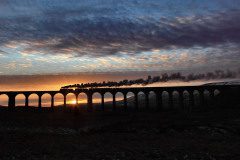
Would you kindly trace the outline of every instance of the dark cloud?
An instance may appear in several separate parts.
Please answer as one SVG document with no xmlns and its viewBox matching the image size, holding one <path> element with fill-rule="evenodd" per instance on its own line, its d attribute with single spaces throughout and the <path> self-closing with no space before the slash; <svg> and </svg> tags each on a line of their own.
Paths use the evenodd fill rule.
<svg viewBox="0 0 240 160">
<path fill-rule="evenodd" d="M 101 56 L 118 54 L 124 52 L 131 54 L 139 53 L 143 51 L 150 51 L 156 49 L 189 48 L 197 46 L 206 47 L 229 43 L 239 44 L 240 40 L 240 10 L 231 10 L 210 14 L 173 17 L 164 17 L 162 16 L 156 17 L 144 15 L 135 17 L 126 15 L 121 17 L 116 14 L 118 10 L 114 11 L 114 8 L 107 6 L 101 6 L 97 8 L 81 7 L 71 8 L 59 7 L 43 10 L 38 14 L 31 15 L 31 13 L 17 16 L 9 17 L 0 16 L 0 44 L 3 45 L 13 41 L 25 42 L 29 45 L 25 48 L 25 52 L 40 52 L 52 54 L 63 53 L 74 53 L 78 56 L 88 55 L 89 56 Z M 123 11 L 128 9 L 123 7 Z"/>
</svg>

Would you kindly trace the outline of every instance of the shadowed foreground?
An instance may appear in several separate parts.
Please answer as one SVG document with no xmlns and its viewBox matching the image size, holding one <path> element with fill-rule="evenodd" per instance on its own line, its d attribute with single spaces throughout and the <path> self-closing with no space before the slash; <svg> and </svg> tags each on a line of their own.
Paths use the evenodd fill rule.
<svg viewBox="0 0 240 160">
<path fill-rule="evenodd" d="M 130 112 L 126 113 L 100 112 L 93 113 L 67 112 L 44 112 L 40 113 L 36 112 L 14 112 L 4 111 L 0 112 L 0 159 L 125 159 L 152 159 L 204 159 L 208 160 L 217 159 L 240 159 L 240 155 L 239 151 L 240 145 L 240 109 L 215 109 L 210 111 L 206 111 L 196 112 L 189 114 L 171 111 L 167 112 Z"/>
</svg>

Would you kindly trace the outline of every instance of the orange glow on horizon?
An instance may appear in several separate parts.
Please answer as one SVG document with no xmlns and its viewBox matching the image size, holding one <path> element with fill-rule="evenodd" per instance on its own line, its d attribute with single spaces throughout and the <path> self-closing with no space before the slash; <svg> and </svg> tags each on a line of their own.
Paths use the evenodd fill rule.
<svg viewBox="0 0 240 160">
<path fill-rule="evenodd" d="M 71 100 L 66 103 L 70 104 L 77 104 L 77 101 L 75 100 Z"/>
</svg>

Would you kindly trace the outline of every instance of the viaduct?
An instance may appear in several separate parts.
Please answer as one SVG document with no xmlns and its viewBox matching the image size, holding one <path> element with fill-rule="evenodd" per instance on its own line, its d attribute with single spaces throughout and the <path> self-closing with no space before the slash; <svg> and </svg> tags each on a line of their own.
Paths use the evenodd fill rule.
<svg viewBox="0 0 240 160">
<path fill-rule="evenodd" d="M 76 97 L 76 102 L 78 102 L 78 95 L 81 93 L 85 93 L 87 96 L 87 106 L 88 110 L 93 110 L 93 94 L 98 92 L 101 96 L 101 106 L 104 111 L 104 94 L 108 92 L 112 94 L 112 107 L 114 111 L 116 108 L 116 94 L 119 92 L 123 94 L 123 106 L 126 110 L 127 106 L 127 94 L 130 92 L 134 94 L 134 107 L 137 111 L 139 105 L 138 102 L 138 98 L 137 94 L 141 92 L 145 94 L 145 101 L 146 107 L 149 107 L 149 93 L 151 92 L 155 93 L 156 97 L 156 103 L 159 110 L 163 109 L 162 108 L 162 94 L 167 92 L 169 96 L 168 100 L 170 105 L 173 105 L 173 93 L 178 93 L 178 98 L 181 105 L 183 105 L 184 98 L 183 93 L 187 92 L 189 96 L 190 102 L 193 106 L 194 102 L 194 93 L 196 92 L 200 95 L 200 100 L 203 105 L 204 99 L 204 92 L 208 91 L 210 99 L 214 100 L 223 105 L 232 105 L 240 103 L 240 85 L 204 85 L 200 86 L 191 86 L 169 87 L 145 87 L 113 88 L 100 88 L 78 89 L 62 89 L 58 91 L 16 91 L 0 92 L 0 95 L 4 94 L 8 96 L 8 107 L 11 108 L 17 107 L 15 106 L 16 96 L 22 93 L 25 97 L 25 106 L 28 107 L 29 105 L 29 96 L 32 94 L 38 94 L 38 108 L 41 109 L 42 107 L 42 95 L 47 94 L 51 95 L 51 107 L 54 107 L 54 96 L 59 93 L 63 95 L 64 99 L 64 105 L 66 108 L 66 98 L 69 93 L 73 93 Z M 220 96 L 215 96 L 215 91 L 218 91 Z"/>
</svg>

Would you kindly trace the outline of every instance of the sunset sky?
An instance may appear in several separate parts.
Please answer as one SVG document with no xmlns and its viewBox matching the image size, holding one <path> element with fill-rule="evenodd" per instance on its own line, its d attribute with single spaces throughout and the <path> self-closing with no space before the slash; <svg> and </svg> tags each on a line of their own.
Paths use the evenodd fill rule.
<svg viewBox="0 0 240 160">
<path fill-rule="evenodd" d="M 76 74 L 98 74 L 110 72 L 114 74 L 121 72 L 126 73 L 128 76 L 135 72 L 150 71 L 172 71 L 176 70 L 189 71 L 199 71 L 219 69 L 235 69 L 240 67 L 240 0 L 234 0 L 161 0 L 76 0 L 0 0 L 0 75 L 5 75 L 2 79 L 9 79 L 5 76 L 22 75 L 45 75 L 60 74 L 64 75 L 73 73 Z"/>
</svg>

